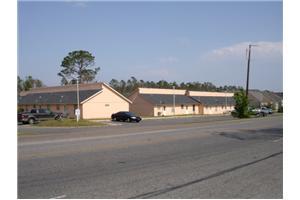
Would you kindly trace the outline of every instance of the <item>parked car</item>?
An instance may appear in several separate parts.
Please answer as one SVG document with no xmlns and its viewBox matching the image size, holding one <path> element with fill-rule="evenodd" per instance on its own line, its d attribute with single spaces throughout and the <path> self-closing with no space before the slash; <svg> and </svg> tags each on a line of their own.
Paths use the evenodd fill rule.
<svg viewBox="0 0 300 200">
<path fill-rule="evenodd" d="M 267 116 L 268 114 L 272 114 L 272 109 L 269 109 L 265 107 L 260 107 L 262 108 L 256 108 L 251 110 L 251 112 L 253 115 L 260 116 Z"/>
<path fill-rule="evenodd" d="M 265 112 L 269 114 L 272 114 L 273 112 L 274 111 L 270 108 L 265 107 L 261 107 L 261 109 L 264 113 Z"/>
<path fill-rule="evenodd" d="M 56 113 L 46 109 L 32 109 L 31 111 L 27 112 L 18 113 L 18 122 L 22 122 L 24 124 L 26 123 L 33 124 L 40 121 L 45 120 L 53 119 L 58 120 L 62 119 L 63 115 L 62 113 Z"/>
<path fill-rule="evenodd" d="M 138 116 L 131 112 L 127 112 L 123 111 L 121 112 L 115 113 L 111 115 L 112 122 L 113 121 L 127 121 L 131 122 L 135 121 L 136 122 L 140 122 L 142 120 L 140 116 Z"/>
</svg>

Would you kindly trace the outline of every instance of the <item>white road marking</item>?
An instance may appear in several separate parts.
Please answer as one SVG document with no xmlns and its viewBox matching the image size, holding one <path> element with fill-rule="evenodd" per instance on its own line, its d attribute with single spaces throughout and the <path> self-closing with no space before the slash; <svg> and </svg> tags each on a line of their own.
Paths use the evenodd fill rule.
<svg viewBox="0 0 300 200">
<path fill-rule="evenodd" d="M 271 141 L 273 142 L 278 142 L 282 140 L 282 138 L 275 140 Z"/>
<path fill-rule="evenodd" d="M 122 125 L 124 124 L 118 123 L 114 123 L 110 122 L 105 124 L 112 126 L 117 126 Z"/>
<path fill-rule="evenodd" d="M 49 199 L 58 199 L 65 198 L 67 196 L 65 195 L 59 195 L 61 196 L 57 196 Z"/>
</svg>

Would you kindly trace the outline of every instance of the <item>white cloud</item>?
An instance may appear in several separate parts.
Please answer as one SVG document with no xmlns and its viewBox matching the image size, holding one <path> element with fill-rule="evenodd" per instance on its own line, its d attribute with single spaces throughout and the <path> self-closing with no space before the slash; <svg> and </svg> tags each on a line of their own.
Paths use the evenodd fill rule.
<svg viewBox="0 0 300 200">
<path fill-rule="evenodd" d="M 159 59 L 160 63 L 164 64 L 168 64 L 177 63 L 178 62 L 178 58 L 171 56 L 167 56 L 169 57 L 163 57 Z"/>
<path fill-rule="evenodd" d="M 274 42 L 261 41 L 257 42 L 244 42 L 236 44 L 226 47 L 224 47 L 212 50 L 205 54 L 200 58 L 205 59 L 234 59 L 232 58 L 246 59 L 246 48 L 247 50 L 249 44 L 254 44 L 259 46 L 252 47 L 252 49 L 251 53 L 259 58 L 274 57 L 282 56 L 283 52 L 282 45 L 283 47 L 282 42 Z"/>
<path fill-rule="evenodd" d="M 250 84 L 250 88 L 267 89 L 278 91 L 282 91 L 282 76 L 283 64 L 282 66 L 283 57 L 282 42 L 276 42 L 261 41 L 257 42 L 243 42 L 231 45 L 232 46 L 223 47 L 212 50 L 202 55 L 198 58 L 197 65 L 192 76 L 197 77 L 201 80 L 205 79 L 214 83 L 215 84 L 228 84 L 245 86 L 245 78 L 247 70 L 247 61 L 246 50 L 249 44 L 257 44 L 258 46 L 252 48 L 251 55 Z"/>
</svg>

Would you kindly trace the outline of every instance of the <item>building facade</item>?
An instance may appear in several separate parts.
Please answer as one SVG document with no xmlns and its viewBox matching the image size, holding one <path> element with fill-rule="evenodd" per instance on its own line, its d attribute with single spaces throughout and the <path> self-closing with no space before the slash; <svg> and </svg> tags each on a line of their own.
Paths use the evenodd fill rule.
<svg viewBox="0 0 300 200">
<path fill-rule="evenodd" d="M 234 109 L 233 93 L 207 92 L 190 91 L 177 89 L 169 89 L 147 88 L 137 88 L 128 98 L 133 102 L 130 106 L 130 111 L 142 116 L 164 116 L 175 115 L 206 114 L 223 114 Z"/>
<path fill-rule="evenodd" d="M 201 105 L 201 109 L 199 113 L 202 114 L 206 115 L 221 114 L 225 114 L 230 112 L 234 110 L 235 102 L 233 97 L 235 93 L 219 92 L 213 92 L 193 91 L 187 91 L 187 96 L 188 96 L 198 101 Z"/>
<path fill-rule="evenodd" d="M 129 111 L 129 104 L 131 104 L 131 101 L 116 91 L 105 83 L 94 83 L 90 84 L 79 84 L 79 102 L 81 114 L 81 118 L 86 119 L 106 118 L 110 118 L 111 114 L 121 111 Z M 77 109 L 77 89 L 76 85 L 65 85 L 67 86 L 45 87 L 39 88 L 35 88 L 25 92 L 21 92 L 18 98 L 18 107 L 25 110 L 29 110 L 33 108 L 43 108 L 48 109 L 55 112 L 61 112 L 68 115 L 69 117 L 74 118 L 75 116 L 75 109 Z"/>
</svg>

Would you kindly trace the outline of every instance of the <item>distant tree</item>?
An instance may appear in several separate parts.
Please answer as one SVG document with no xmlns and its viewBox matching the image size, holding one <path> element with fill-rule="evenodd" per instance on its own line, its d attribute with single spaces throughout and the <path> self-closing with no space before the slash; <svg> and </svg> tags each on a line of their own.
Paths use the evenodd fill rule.
<svg viewBox="0 0 300 200">
<path fill-rule="evenodd" d="M 36 88 L 45 86 L 42 81 L 38 79 L 34 79 L 31 75 L 25 77 L 25 80 L 22 80 L 19 76 L 17 77 L 18 81 L 18 95 L 19 93 L 19 92 L 23 91 L 27 91 L 31 89 L 32 88 Z"/>
<path fill-rule="evenodd" d="M 234 94 L 235 106 L 235 112 L 237 113 L 233 113 L 239 118 L 248 118 L 249 116 L 248 106 L 249 104 L 248 99 L 244 90 L 240 90 Z"/>
<path fill-rule="evenodd" d="M 139 87 L 145 87 L 145 81 L 144 80 L 140 80 L 139 83 Z"/>
<path fill-rule="evenodd" d="M 18 75 L 17 78 L 17 87 L 18 95 L 22 90 L 23 92 L 23 81 Z"/>
<path fill-rule="evenodd" d="M 80 50 L 78 51 L 73 51 L 68 54 L 63 60 L 61 64 L 62 69 L 58 74 L 61 78 L 61 84 L 63 85 L 76 83 L 76 80 L 78 77 L 79 83 L 85 83 L 93 81 L 95 78 L 100 69 L 99 67 L 95 68 L 90 68 L 94 66 L 95 62 L 94 63 L 95 58 L 91 53 L 87 51 Z"/>
<path fill-rule="evenodd" d="M 112 79 L 109 83 L 110 86 L 115 89 L 118 90 L 120 85 L 118 84 L 120 84 L 118 80 L 114 79 Z"/>
<path fill-rule="evenodd" d="M 126 81 L 123 80 L 119 81 L 115 79 L 112 79 L 109 84 L 112 87 L 116 90 L 122 94 L 126 96 L 130 95 L 135 89 L 139 87 L 152 88 L 165 88 L 172 89 L 174 85 L 176 89 L 183 89 L 199 91 L 214 91 L 223 92 L 221 91 L 234 92 L 243 89 L 242 87 L 230 86 L 225 85 L 224 87 L 222 86 L 217 87 L 213 84 L 209 82 L 199 83 L 201 82 L 190 82 L 184 83 L 186 82 L 177 83 L 176 81 L 170 82 L 164 80 L 160 80 L 156 82 L 152 81 L 149 81 L 139 80 L 132 76 L 131 78 Z"/>
<path fill-rule="evenodd" d="M 35 79 L 34 84 L 35 84 L 34 87 L 43 87 L 44 86 L 41 80 L 37 79 Z"/>
</svg>

